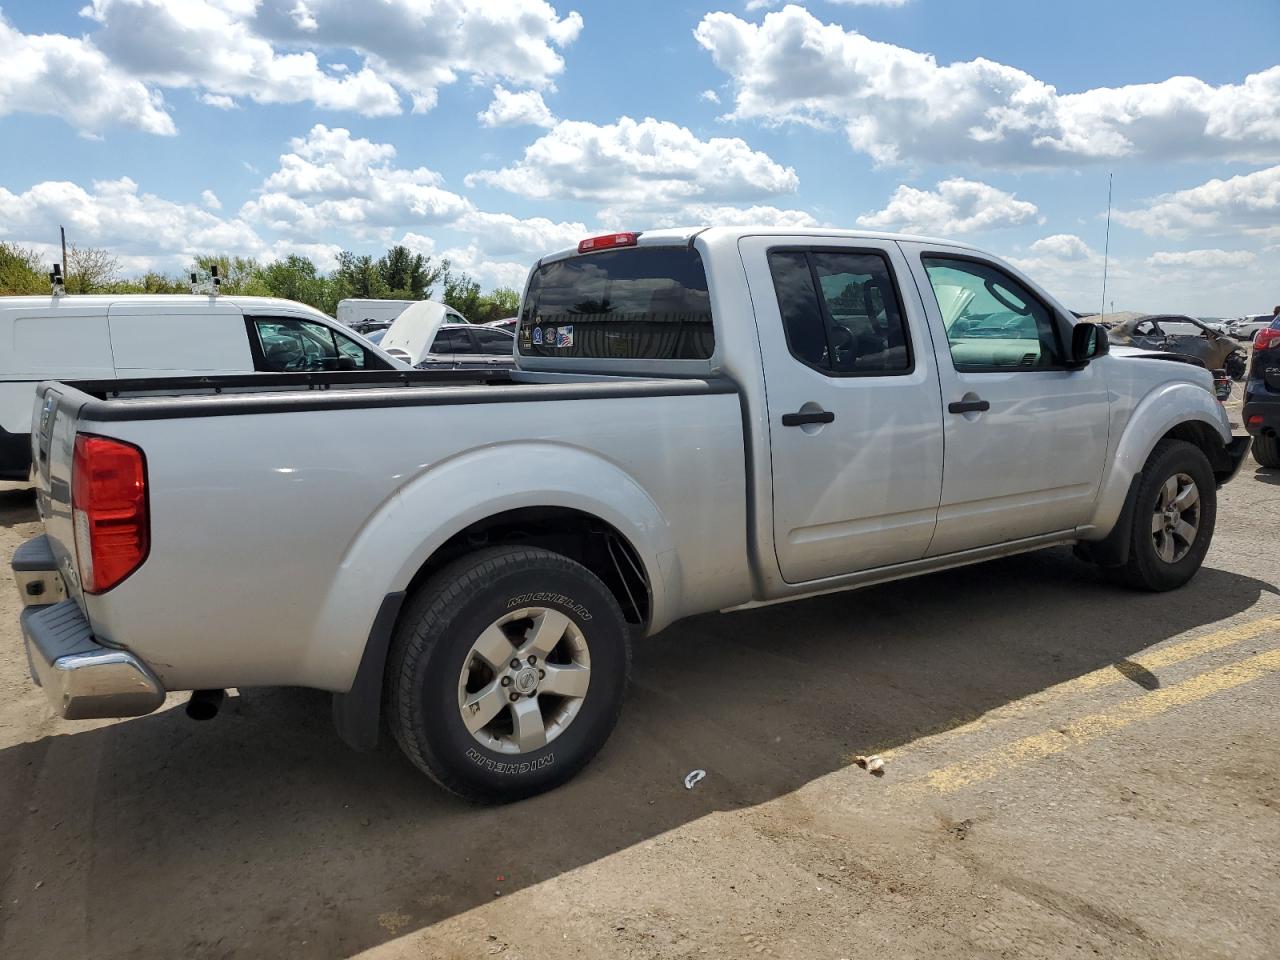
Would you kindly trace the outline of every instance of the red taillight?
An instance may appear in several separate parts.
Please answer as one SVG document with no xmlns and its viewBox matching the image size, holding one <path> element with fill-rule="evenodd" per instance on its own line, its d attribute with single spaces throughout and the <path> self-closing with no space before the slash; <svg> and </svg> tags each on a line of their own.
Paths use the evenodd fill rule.
<svg viewBox="0 0 1280 960">
<path fill-rule="evenodd" d="M 1261 428 L 1263 421 L 1263 417 L 1260 415 L 1253 415 L 1248 418 L 1246 425 L 1247 428 Z"/>
<path fill-rule="evenodd" d="M 583 253 L 621 247 L 636 246 L 639 234 L 631 232 L 606 235 L 585 239 L 578 244 L 578 253 Z"/>
<path fill-rule="evenodd" d="M 107 438 L 78 434 L 75 441 L 72 475 L 72 510 L 81 588 L 88 593 L 102 593 L 117 585 L 141 565 L 149 550 L 149 523 L 146 493 L 146 466 L 142 451 L 133 445 Z"/>
<path fill-rule="evenodd" d="M 1270 328 L 1265 328 L 1257 332 L 1253 341 L 1253 349 L 1258 350 L 1269 349 L 1275 347 L 1280 346 L 1280 329 Z"/>
</svg>

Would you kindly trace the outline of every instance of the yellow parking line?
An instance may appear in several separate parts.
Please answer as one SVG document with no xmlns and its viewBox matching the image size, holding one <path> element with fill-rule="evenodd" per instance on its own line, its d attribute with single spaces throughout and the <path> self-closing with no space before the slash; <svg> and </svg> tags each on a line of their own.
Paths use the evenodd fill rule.
<svg viewBox="0 0 1280 960">
<path fill-rule="evenodd" d="M 1044 703 L 1124 682 L 1130 682 L 1129 677 L 1112 665 L 1087 673 L 978 716 L 961 717 L 916 734 L 915 739 L 945 734 L 949 736 L 969 734 L 1023 715 Z M 1280 616 L 1270 616 L 1230 627 L 1144 654 L 1137 654 L 1132 662 L 1150 671 L 1174 665 L 1280 629 Z M 889 758 L 899 753 L 902 747 L 871 750 Z"/>
<path fill-rule="evenodd" d="M 976 783 L 991 779 L 1019 764 L 1052 756 L 1073 747 L 1083 745 L 1136 722 L 1154 717 L 1175 707 L 1189 704 L 1280 670 L 1280 649 L 1276 649 L 1197 675 L 1180 683 L 1122 703 L 1112 708 L 1073 721 L 1063 729 L 1025 737 L 973 759 L 959 762 L 937 769 L 916 782 L 904 786 L 920 785 L 948 795 Z"/>
</svg>

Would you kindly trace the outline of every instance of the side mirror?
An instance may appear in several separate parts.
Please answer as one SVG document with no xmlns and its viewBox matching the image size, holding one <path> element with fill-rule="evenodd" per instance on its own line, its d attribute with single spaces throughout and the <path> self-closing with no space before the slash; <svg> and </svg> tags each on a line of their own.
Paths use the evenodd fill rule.
<svg viewBox="0 0 1280 960">
<path fill-rule="evenodd" d="M 1109 353 L 1109 340 L 1106 330 L 1097 324 L 1089 322 L 1078 322 L 1072 328 L 1070 359 L 1069 366 L 1076 369 L 1085 367 L 1091 360 Z"/>
</svg>

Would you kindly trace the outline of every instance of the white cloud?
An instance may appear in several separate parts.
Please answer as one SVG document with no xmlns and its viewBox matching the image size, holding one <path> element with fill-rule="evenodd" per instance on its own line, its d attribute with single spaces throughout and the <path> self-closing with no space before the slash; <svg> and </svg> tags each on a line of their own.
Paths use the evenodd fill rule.
<svg viewBox="0 0 1280 960">
<path fill-rule="evenodd" d="M 0 18 L 0 48 L 6 57 L 0 80 L 0 115 L 17 111 L 60 115 L 88 135 L 98 135 L 109 125 L 124 125 L 167 136 L 177 132 L 160 90 L 171 88 L 194 89 L 202 102 L 217 109 L 233 109 L 241 99 L 267 104 L 310 103 L 319 108 L 379 116 L 401 113 L 405 96 L 417 113 L 434 107 L 440 89 L 464 76 L 479 80 L 501 79 L 535 88 L 547 88 L 565 66 L 559 51 L 578 38 L 583 20 L 575 11 L 562 17 L 547 0 L 386 0 L 358 5 L 340 0 L 90 0 L 80 13 L 96 27 L 82 39 L 59 34 L 26 35 Z M 359 67 L 320 62 L 326 53 L 357 56 Z"/>
<path fill-rule="evenodd" d="M 202 201 L 205 207 L 211 210 L 220 210 L 222 205 L 215 192 L 209 189 L 205 189 L 201 195 Z"/>
<path fill-rule="evenodd" d="M 1199 271 L 1246 268 L 1254 264 L 1257 259 L 1256 254 L 1249 251 L 1229 251 L 1217 248 L 1182 251 L 1157 251 L 1145 259 L 1148 266 L 1198 270 Z"/>
<path fill-rule="evenodd" d="M 813 227 L 821 225 L 817 218 L 804 210 L 782 209 L 768 205 L 737 206 L 693 203 L 668 212 L 648 212 L 643 222 L 635 222 L 637 211 L 626 208 L 607 208 L 599 212 L 600 218 L 606 229 L 717 226 L 744 226 Z"/>
<path fill-rule="evenodd" d="M 898 7 L 906 5 L 911 0 L 828 0 L 828 2 L 838 5 L 853 6 L 869 6 Z M 781 0 L 747 0 L 745 10 L 752 11 L 776 7 Z"/>
<path fill-rule="evenodd" d="M 705 89 L 700 93 L 699 98 L 700 100 L 714 104 L 718 104 L 721 102 L 718 93 L 713 89 Z"/>
<path fill-rule="evenodd" d="M 3 53 L 3 65 L 0 69 L 0 117 L 15 111 L 60 116 L 85 135 L 100 135 L 108 125 L 123 125 L 159 135 L 175 135 L 177 127 L 166 110 L 162 95 L 120 70 L 90 41 L 56 34 L 26 35 L 14 28 L 0 13 L 0 49 Z"/>
<path fill-rule="evenodd" d="M 874 40 L 836 24 L 824 24 L 800 6 L 790 5 L 753 24 L 725 11 L 705 15 L 694 36 L 731 80 L 736 94 L 731 118 L 775 123 L 794 122 L 843 129 L 853 150 L 868 154 L 877 164 L 970 162 L 1009 167 L 1064 165 L 1120 157 L 1154 157 L 1162 161 L 1190 158 L 1269 160 L 1280 156 L 1280 65 L 1249 76 L 1241 83 L 1214 86 L 1192 77 L 1176 77 L 1160 82 L 1064 94 L 1020 69 L 982 58 L 940 66 L 932 55 Z"/>
<path fill-rule="evenodd" d="M 493 99 L 485 111 L 477 114 L 477 119 L 486 127 L 530 125 L 550 128 L 555 125 L 556 119 L 548 107 L 539 92 L 532 90 L 513 92 L 499 84 L 493 87 Z"/>
<path fill-rule="evenodd" d="M 381 229 L 407 223 L 440 225 L 453 221 L 473 208 L 469 200 L 443 188 L 441 175 L 424 167 L 410 169 L 394 167 L 395 147 L 353 137 L 348 130 L 316 124 L 306 136 L 291 139 L 292 152 L 281 155 L 279 168 L 264 180 L 259 197 L 244 204 L 242 217 L 295 237 L 341 228 L 361 238 L 373 235 Z"/>
<path fill-rule="evenodd" d="M 1195 187 L 1158 196 L 1143 209 L 1115 212 L 1116 222 L 1154 236 L 1184 236 L 1191 233 L 1210 234 L 1241 233 L 1266 237 L 1280 237 L 1280 165 L 1223 180 L 1214 179 Z"/>
<path fill-rule="evenodd" d="M 506 287 L 522 292 L 527 279 L 530 264 L 518 262 L 492 260 L 473 242 L 464 248 L 453 248 L 443 251 L 441 258 L 449 260 L 452 270 L 464 272 L 480 283 L 482 288 Z"/>
<path fill-rule="evenodd" d="M 1031 244 L 1030 251 L 1037 256 L 1062 262 L 1093 262 L 1099 259 L 1099 255 L 1094 251 L 1078 236 L 1070 234 L 1058 234 L 1039 239 Z"/>
<path fill-rule="evenodd" d="M 223 110 L 231 110 L 240 108 L 237 102 L 231 97 L 219 94 L 204 93 L 199 97 L 200 101 L 205 104 L 212 107 Z"/>
<path fill-rule="evenodd" d="M 268 251 L 268 245 L 250 225 L 240 218 L 225 219 L 197 205 L 180 203 L 139 191 L 138 184 L 126 177 L 117 180 L 95 181 L 89 190 L 68 181 L 44 181 L 16 194 L 0 186 L 0 236 L 19 241 L 49 233 L 50 224 L 65 224 L 69 240 L 81 245 L 106 247 L 126 264 L 145 264 L 141 269 L 156 265 L 166 269 L 181 268 L 195 255 L 208 253 L 259 256 Z"/>
<path fill-rule="evenodd" d="M 510 214 L 473 211 L 464 215 L 452 225 L 454 229 L 474 235 L 482 241 L 486 253 L 491 257 L 504 257 L 519 255 L 522 260 L 531 260 L 539 256 L 572 246 L 592 233 L 585 224 L 577 222 L 558 222 L 542 217 L 521 219 Z"/>
<path fill-rule="evenodd" d="M 950 235 L 1015 226 L 1032 220 L 1038 212 L 1035 205 L 985 183 L 958 178 L 940 181 L 934 191 L 923 190 L 904 185 L 899 185 L 884 209 L 857 217 L 858 226 L 869 229 L 941 235 Z"/>
<path fill-rule="evenodd" d="M 661 211 L 677 208 L 691 202 L 724 203 L 755 200 L 796 191 L 799 179 L 792 168 L 781 165 L 737 138 L 701 139 L 679 124 L 647 118 L 639 122 L 624 116 L 614 123 L 603 125 L 562 119 L 552 130 L 527 147 L 521 160 L 505 169 L 475 172 L 466 178 L 466 185 L 485 184 L 534 199 L 552 198 L 607 202 L 613 210 Z"/>
</svg>

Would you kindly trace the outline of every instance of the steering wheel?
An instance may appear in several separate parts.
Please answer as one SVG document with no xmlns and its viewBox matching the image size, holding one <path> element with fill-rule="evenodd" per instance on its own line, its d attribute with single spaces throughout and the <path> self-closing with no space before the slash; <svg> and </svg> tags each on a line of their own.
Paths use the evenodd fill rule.
<svg viewBox="0 0 1280 960">
<path fill-rule="evenodd" d="M 847 354 L 853 350 L 856 342 L 852 333 L 845 327 L 835 324 L 832 329 L 832 345 L 837 356 L 831 358 L 833 365 L 839 361 L 842 353 Z M 841 340 L 844 342 L 836 342 Z"/>
</svg>

